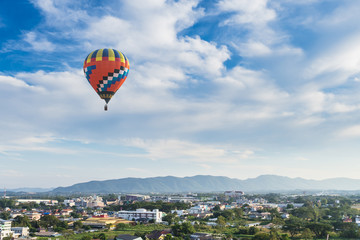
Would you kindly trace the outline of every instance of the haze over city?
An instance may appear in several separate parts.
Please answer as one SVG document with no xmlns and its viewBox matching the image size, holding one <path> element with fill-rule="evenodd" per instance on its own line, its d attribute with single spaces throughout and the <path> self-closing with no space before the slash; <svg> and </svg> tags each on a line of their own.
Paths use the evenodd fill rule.
<svg viewBox="0 0 360 240">
<path fill-rule="evenodd" d="M 49 187 L 66 186 L 85 181 L 136 177 L 212 175 L 243 179 L 269 174 L 310 179 L 322 179 L 338 177 L 359 178 L 360 91 L 360 1 L 308 0 L 304 1 L 272 0 L 167 1 L 163 0 L 102 1 L 38 0 L 3 0 L 0 5 L 0 187 L 12 188 L 25 187 Z M 104 112 L 104 103 L 90 86 L 83 73 L 83 63 L 89 53 L 99 48 L 112 48 L 123 52 L 130 61 L 130 70 L 126 81 L 109 103 L 109 110 Z"/>
</svg>

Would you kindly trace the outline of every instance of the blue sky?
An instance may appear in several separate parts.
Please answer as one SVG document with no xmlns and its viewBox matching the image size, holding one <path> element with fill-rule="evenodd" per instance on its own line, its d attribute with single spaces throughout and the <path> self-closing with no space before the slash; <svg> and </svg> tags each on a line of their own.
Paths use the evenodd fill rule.
<svg viewBox="0 0 360 240">
<path fill-rule="evenodd" d="M 185 0 L 80 1 L 62 0 L 3 0 L 0 4 L 0 182 L 5 188 L 66 186 L 85 181 L 135 177 L 212 175 L 243 179 L 269 174 L 316 179 L 339 177 L 359 178 L 360 102 L 360 2 L 352 0 L 305 0 L 301 1 L 281 0 L 221 0 L 215 1 Z M 103 111 L 103 103 L 88 83 L 82 71 L 82 65 L 87 54 L 98 48 L 113 48 L 125 53 L 130 62 L 130 70 L 127 80 L 110 102 L 108 112 Z"/>
</svg>

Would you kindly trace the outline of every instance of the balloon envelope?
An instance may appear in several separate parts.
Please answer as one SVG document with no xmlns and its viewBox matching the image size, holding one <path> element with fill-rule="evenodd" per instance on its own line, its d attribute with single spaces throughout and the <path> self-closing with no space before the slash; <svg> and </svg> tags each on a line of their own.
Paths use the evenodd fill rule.
<svg viewBox="0 0 360 240">
<path fill-rule="evenodd" d="M 125 81 L 127 77 L 130 67 L 129 62 L 125 55 L 119 51 L 112 49 L 99 49 L 90 53 L 85 59 L 83 68 L 86 78 L 93 88 L 99 95 L 103 99 L 108 103 L 112 97 Z"/>
</svg>

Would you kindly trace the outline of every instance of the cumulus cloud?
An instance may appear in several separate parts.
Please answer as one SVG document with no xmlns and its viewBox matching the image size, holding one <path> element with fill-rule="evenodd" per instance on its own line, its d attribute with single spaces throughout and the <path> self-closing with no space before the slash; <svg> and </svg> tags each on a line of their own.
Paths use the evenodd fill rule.
<svg viewBox="0 0 360 240">
<path fill-rule="evenodd" d="M 238 31 L 243 33 L 245 28 L 248 32 L 235 38 L 234 37 L 232 46 L 238 51 L 241 56 L 250 57 L 269 56 L 270 54 L 281 55 L 293 55 L 302 56 L 303 52 L 301 48 L 291 46 L 288 42 L 288 35 L 280 30 L 270 26 L 270 23 L 278 21 L 277 16 L 276 9 L 269 6 L 268 0 L 239 1 L 233 0 L 222 0 L 217 4 L 220 12 L 225 12 L 230 13 L 231 16 L 221 22 L 220 26 L 230 26 L 232 32 L 234 27 L 238 27 Z"/>
<path fill-rule="evenodd" d="M 354 126 L 347 127 L 343 129 L 339 132 L 339 135 L 342 137 L 359 137 L 360 135 L 360 125 L 352 125 Z"/>
<path fill-rule="evenodd" d="M 208 144 L 202 144 L 191 142 L 184 141 L 173 139 L 156 140 L 134 139 L 127 139 L 123 141 L 123 143 L 133 147 L 136 147 L 144 150 L 147 152 L 143 156 L 155 160 L 159 160 L 163 159 L 172 160 L 183 162 L 189 162 L 210 163 L 212 162 L 233 164 L 250 157 L 255 153 L 251 150 L 245 149 L 247 150 L 240 151 L 231 146 L 215 146 Z"/>
</svg>

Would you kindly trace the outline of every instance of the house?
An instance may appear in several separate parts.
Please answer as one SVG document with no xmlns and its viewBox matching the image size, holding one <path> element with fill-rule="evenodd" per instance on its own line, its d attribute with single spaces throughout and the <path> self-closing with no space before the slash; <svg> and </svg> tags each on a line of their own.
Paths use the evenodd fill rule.
<svg viewBox="0 0 360 240">
<path fill-rule="evenodd" d="M 171 234 L 171 229 L 165 229 L 163 230 L 155 230 L 150 233 L 146 235 L 146 239 L 153 240 L 162 240 L 164 239 L 166 235 Z"/>
<path fill-rule="evenodd" d="M 32 212 L 26 212 L 25 214 L 30 220 L 34 220 L 36 221 L 40 220 L 41 216 L 41 213 L 34 211 L 30 211 Z"/>
<path fill-rule="evenodd" d="M 114 239 L 115 240 L 144 240 L 140 237 L 127 234 L 119 234 L 121 235 L 117 235 Z"/>
<path fill-rule="evenodd" d="M 64 209 L 60 211 L 60 215 L 65 216 L 66 216 L 70 215 L 73 211 L 73 209 Z"/>
</svg>

